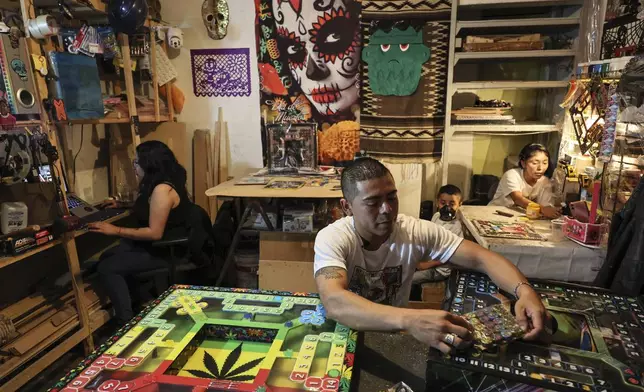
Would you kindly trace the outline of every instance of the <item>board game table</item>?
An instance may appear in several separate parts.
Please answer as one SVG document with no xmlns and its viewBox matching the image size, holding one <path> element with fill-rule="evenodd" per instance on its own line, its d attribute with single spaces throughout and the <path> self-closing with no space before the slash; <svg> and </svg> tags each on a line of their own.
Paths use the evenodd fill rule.
<svg viewBox="0 0 644 392">
<path fill-rule="evenodd" d="M 466 230 L 478 244 L 507 258 L 520 269 L 523 274 L 530 278 L 589 283 L 593 281 L 606 257 L 606 249 L 593 249 L 583 246 L 565 238 L 558 240 L 551 239 L 551 225 L 549 220 L 543 220 L 527 221 L 523 212 L 510 208 L 495 206 L 462 206 L 458 211 L 458 216 Z M 540 234 L 544 240 L 513 239 L 488 237 L 482 234 L 473 221 L 504 222 L 510 223 L 519 222 L 526 223 L 532 227 L 536 233 Z M 497 210 L 512 214 L 512 218 L 496 214 Z"/>
<path fill-rule="evenodd" d="M 487 351 L 472 349 L 446 356 L 435 350 L 430 350 L 426 381 L 433 391 L 539 391 L 543 390 L 609 392 L 644 392 L 644 303 L 641 298 L 632 298 L 620 296 L 601 289 L 552 281 L 533 281 L 534 288 L 540 295 L 547 309 L 557 321 L 558 329 L 553 336 L 553 344 L 547 345 L 518 341 Z M 507 296 L 499 290 L 486 276 L 472 272 L 456 272 L 449 278 L 447 309 L 454 314 L 463 314 L 490 306 L 507 300 Z"/>
</svg>

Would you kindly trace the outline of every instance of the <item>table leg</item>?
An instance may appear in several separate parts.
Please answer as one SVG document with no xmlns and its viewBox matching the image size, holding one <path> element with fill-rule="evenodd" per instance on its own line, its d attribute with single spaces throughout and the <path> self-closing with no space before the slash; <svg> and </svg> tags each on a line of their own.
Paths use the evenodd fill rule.
<svg viewBox="0 0 644 392">
<path fill-rule="evenodd" d="M 238 224 L 236 231 L 234 235 L 223 266 L 219 276 L 215 284 L 216 288 L 220 286 L 227 272 L 230 267 L 233 260 L 235 251 L 238 244 L 241 236 L 241 232 L 243 228 L 243 224 L 248 217 L 252 209 L 252 203 L 247 205 Z"/>
</svg>

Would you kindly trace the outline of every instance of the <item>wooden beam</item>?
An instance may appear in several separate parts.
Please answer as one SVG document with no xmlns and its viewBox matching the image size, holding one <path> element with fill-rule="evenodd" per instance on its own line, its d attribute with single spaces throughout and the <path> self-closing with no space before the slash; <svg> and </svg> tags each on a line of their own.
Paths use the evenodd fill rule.
<svg viewBox="0 0 644 392">
<path fill-rule="evenodd" d="M 152 79 L 154 95 L 154 105 L 155 121 L 160 123 L 160 104 L 157 67 L 157 61 L 156 56 L 157 52 L 156 39 L 156 32 L 152 27 L 150 30 L 150 53 L 152 73 Z"/>
<path fill-rule="evenodd" d="M 85 341 L 85 348 L 86 354 L 89 354 L 94 348 L 93 338 L 89 330 L 89 317 L 88 304 L 86 302 L 83 288 L 84 288 L 76 244 L 73 233 L 66 233 L 63 237 L 63 245 L 67 258 L 68 267 L 71 275 L 72 288 L 73 288 L 76 305 L 79 315 L 81 329 L 86 332 L 87 338 Z"/>
<path fill-rule="evenodd" d="M 166 90 L 166 97 L 168 109 L 169 119 L 169 121 L 174 121 L 174 117 L 173 94 L 173 82 L 171 81 L 165 84 Z M 166 53 L 166 55 L 168 50 L 167 47 L 167 43 L 164 39 L 163 44 L 163 49 Z"/>
<path fill-rule="evenodd" d="M 130 49 L 128 35 L 120 33 L 119 38 L 121 42 L 121 51 L 123 59 L 123 69 L 126 87 L 126 92 L 128 103 L 130 122 L 131 122 L 132 117 L 137 116 L 136 101 L 132 71 L 132 66 L 130 54 Z M 134 150 L 140 143 L 140 137 L 136 126 L 131 123 L 130 125 Z"/>
</svg>

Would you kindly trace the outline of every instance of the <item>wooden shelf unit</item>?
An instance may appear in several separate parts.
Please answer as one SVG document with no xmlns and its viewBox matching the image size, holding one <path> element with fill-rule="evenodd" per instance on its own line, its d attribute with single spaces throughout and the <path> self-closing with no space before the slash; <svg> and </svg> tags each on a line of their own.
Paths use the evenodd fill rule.
<svg viewBox="0 0 644 392">
<path fill-rule="evenodd" d="M 508 99 L 504 93 L 509 90 L 522 90 L 521 94 L 552 97 L 564 92 L 569 83 L 557 71 L 558 64 L 570 61 L 574 64 L 578 52 L 577 48 L 512 51 L 466 52 L 460 49 L 466 35 L 516 35 L 518 30 L 523 34 L 563 31 L 574 40 L 581 30 L 583 8 L 588 6 L 583 0 L 557 0 L 543 1 L 521 0 L 452 0 L 449 46 L 446 113 L 452 113 L 455 93 L 499 90 L 498 97 L 495 91 L 486 94 L 484 99 Z M 548 104 L 538 110 L 536 104 L 533 116 L 522 107 L 516 124 L 469 124 L 465 122 L 454 123 L 451 115 L 446 116 L 445 135 L 443 139 L 442 185 L 449 183 L 448 179 L 450 155 L 459 153 L 450 151 L 450 141 L 456 133 L 503 136 L 552 134 L 558 130 L 553 118 L 546 118 L 556 111 L 553 105 Z M 464 74 L 459 76 L 466 81 L 456 81 L 456 68 L 460 61 L 459 71 L 472 69 L 473 75 L 476 69 L 481 70 L 489 66 L 492 61 L 498 64 L 508 63 L 510 68 L 533 63 L 543 66 L 538 75 L 525 76 L 525 80 L 506 80 L 507 74 L 512 75 L 512 72 L 504 73 L 498 81 L 488 80 L 496 76 L 491 72 L 480 72 L 482 80 L 472 80 Z M 522 7 L 521 17 L 506 18 L 507 13 L 503 8 Z M 528 122 L 519 120 L 534 117 L 539 118 L 539 122 Z M 542 120 L 539 116 L 542 111 L 547 113 Z M 466 194 L 470 185 L 465 183 Z"/>
<path fill-rule="evenodd" d="M 86 234 L 86 229 L 73 232 L 67 233 L 61 238 L 17 256 L 0 258 L 0 269 L 19 262 L 59 245 L 64 249 L 69 272 L 72 278 L 72 291 L 76 316 L 62 324 L 58 330 L 34 346 L 26 354 L 9 358 L 0 367 L 0 391 L 16 391 L 74 347 L 82 343 L 87 354 L 94 350 L 93 333 L 110 319 L 110 314 L 99 306 L 91 309 L 83 294 L 84 287 L 75 239 Z M 120 34 L 118 38 L 123 55 L 125 83 L 125 90 L 128 100 L 129 117 L 108 116 L 104 118 L 85 120 L 76 120 L 62 124 L 131 124 L 130 128 L 134 147 L 140 143 L 140 138 L 130 117 L 137 116 L 134 85 L 131 63 L 128 36 Z M 36 98 L 40 111 L 40 120 L 20 121 L 17 126 L 40 126 L 48 135 L 53 146 L 58 147 L 57 129 L 42 105 L 42 98 L 49 96 L 47 85 L 44 78 L 35 71 Z M 37 9 L 54 13 L 59 12 L 57 0 L 0 0 L 6 8 L 19 9 L 23 20 L 33 18 L 39 13 Z M 162 113 L 159 102 L 159 88 L 156 77 L 153 77 L 154 105 L 154 114 L 139 116 L 139 123 L 155 123 L 173 121 L 175 117 L 172 100 L 172 81 L 165 85 L 168 98 L 168 110 Z M 107 4 L 99 0 L 64 0 L 76 17 L 89 20 L 105 19 Z M 55 49 L 50 41 L 40 42 L 32 38 L 27 38 L 27 54 Z M 152 69 L 156 70 L 155 52 L 157 47 L 151 44 Z M 126 217 L 130 213 L 124 213 L 107 221 L 111 222 Z M 56 164 L 59 174 L 64 171 L 60 160 Z M 155 26 L 155 22 L 148 20 L 146 26 Z M 150 42 L 155 42 L 152 30 Z M 66 211 L 66 201 L 63 205 Z M 62 194 L 66 197 L 64 189 Z"/>
</svg>

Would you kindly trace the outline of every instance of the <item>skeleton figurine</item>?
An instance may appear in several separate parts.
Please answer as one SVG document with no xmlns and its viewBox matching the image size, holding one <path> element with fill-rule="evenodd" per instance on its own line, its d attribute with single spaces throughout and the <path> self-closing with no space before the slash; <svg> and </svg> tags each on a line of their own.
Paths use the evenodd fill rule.
<svg viewBox="0 0 644 392">
<path fill-rule="evenodd" d="M 202 17 L 210 38 L 220 40 L 224 38 L 227 34 L 227 29 L 229 22 L 229 8 L 226 0 L 204 0 L 202 7 Z"/>
</svg>

